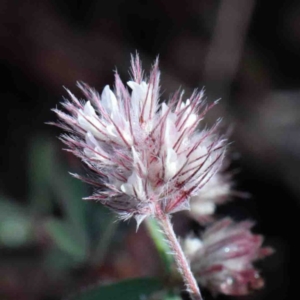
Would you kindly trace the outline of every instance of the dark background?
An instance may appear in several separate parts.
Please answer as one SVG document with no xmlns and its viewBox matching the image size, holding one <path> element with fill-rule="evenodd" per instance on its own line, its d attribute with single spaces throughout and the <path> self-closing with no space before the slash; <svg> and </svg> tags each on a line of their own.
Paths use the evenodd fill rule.
<svg viewBox="0 0 300 300">
<path fill-rule="evenodd" d="M 222 97 L 219 105 L 209 114 L 208 122 L 212 123 L 217 117 L 223 117 L 223 128 L 230 128 L 233 143 L 231 147 L 232 169 L 239 171 L 235 178 L 238 190 L 247 191 L 252 195 L 251 199 L 240 199 L 223 208 L 220 213 L 228 212 L 237 220 L 249 218 L 257 221 L 255 230 L 266 236 L 266 243 L 274 247 L 277 252 L 261 265 L 262 273 L 266 279 L 266 289 L 246 299 L 296 299 L 299 274 L 299 248 L 300 151 L 300 1 L 272 1 L 259 0 L 199 0 L 177 1 L 170 0 L 134 1 L 58 1 L 0 0 L 0 75 L 1 79 L 0 90 L 1 107 L 0 112 L 1 159 L 0 178 L 0 193 L 25 207 L 28 205 L 29 173 L 28 154 L 36 137 L 43 141 L 50 141 L 58 149 L 63 148 L 56 138 L 60 131 L 43 123 L 55 120 L 55 115 L 50 110 L 58 105 L 65 93 L 63 86 L 70 88 L 77 96 L 76 80 L 82 80 L 101 91 L 105 84 L 113 85 L 113 71 L 117 68 L 123 79 L 127 81 L 130 54 L 139 52 L 145 68 L 149 67 L 159 53 L 162 76 L 162 91 L 165 98 L 180 86 L 188 92 L 194 88 L 205 86 L 208 102 Z M 49 280 L 47 288 L 34 287 L 38 292 L 32 293 L 31 281 L 24 285 L 20 271 L 25 258 L 40 252 L 33 244 L 13 248 L 2 245 L 0 249 L 0 293 L 1 299 L 57 299 L 79 285 L 71 281 L 49 293 L 53 282 Z M 58 150 L 57 163 L 64 159 L 73 160 Z M 60 209 L 56 207 L 53 211 L 55 215 L 61 215 Z M 18 289 L 23 292 L 13 294 Z M 76 278 L 82 276 L 81 270 Z"/>
</svg>

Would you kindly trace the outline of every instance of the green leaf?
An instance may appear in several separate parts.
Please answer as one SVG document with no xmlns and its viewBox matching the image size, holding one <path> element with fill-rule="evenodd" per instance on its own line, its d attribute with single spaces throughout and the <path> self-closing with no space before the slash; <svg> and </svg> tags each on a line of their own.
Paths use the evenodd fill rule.
<svg viewBox="0 0 300 300">
<path fill-rule="evenodd" d="M 99 234 L 99 239 L 96 243 L 97 246 L 96 246 L 94 251 L 93 252 L 92 263 L 100 265 L 103 261 L 109 249 L 109 247 L 111 243 L 115 233 L 118 226 L 117 222 L 112 220 L 109 220 L 105 228 L 103 225 L 103 229 L 102 231 L 100 236 Z"/>
<path fill-rule="evenodd" d="M 63 162 L 59 162 L 54 169 L 54 174 L 51 179 L 51 189 L 53 194 L 55 195 L 59 205 L 63 212 L 66 222 L 70 223 L 70 226 L 74 227 L 77 236 L 84 244 L 88 246 L 89 242 L 89 238 L 87 224 L 88 219 L 86 215 L 86 211 L 88 204 L 87 202 L 82 200 L 82 198 L 88 195 L 87 188 L 86 184 L 72 177 L 68 172 L 66 164 Z"/>
<path fill-rule="evenodd" d="M 69 222 L 70 222 L 80 230 L 85 231 L 86 227 L 85 218 L 85 213 L 86 205 L 89 205 L 84 201 L 82 201 L 82 198 L 88 195 L 87 192 L 86 185 L 74 178 L 68 173 L 67 168 L 60 167 L 65 165 L 61 163 L 60 166 L 56 166 L 55 171 L 55 175 L 51 182 L 53 193 L 58 197 L 59 203 L 63 209 Z"/>
<path fill-rule="evenodd" d="M 33 222 L 30 216 L 25 208 L 16 202 L 7 199 L 0 195 L 0 243 L 7 247 L 19 247 L 32 241 L 34 237 L 33 232 Z"/>
<path fill-rule="evenodd" d="M 60 249 L 56 246 L 47 249 L 44 256 L 43 257 L 43 262 L 44 266 L 47 271 L 48 274 L 53 276 L 57 279 L 58 276 L 65 276 L 67 272 L 68 273 L 70 269 L 77 267 L 79 262 L 74 260 L 72 256 Z"/>
<path fill-rule="evenodd" d="M 52 208 L 52 203 L 49 191 L 49 184 L 51 181 L 51 177 L 53 177 L 53 168 L 56 164 L 54 154 L 55 156 L 54 146 L 53 142 L 49 139 L 41 136 L 35 138 L 31 143 L 29 153 L 29 168 L 28 166 L 29 194 L 30 206 L 33 211 L 37 213 L 42 213 L 49 212 Z"/>
<path fill-rule="evenodd" d="M 76 229 L 70 223 L 66 222 L 56 219 L 51 219 L 46 222 L 45 226 L 47 231 L 55 243 L 58 248 L 72 256 L 73 259 L 79 262 L 81 262 L 85 260 L 87 256 L 88 249 L 87 245 L 84 240 L 81 239 L 81 235 L 77 235 Z"/>
<path fill-rule="evenodd" d="M 74 300 L 97 300 L 101 299 L 106 300 L 145 300 L 153 293 L 163 289 L 162 283 L 158 279 L 152 278 L 140 278 L 138 279 L 133 279 L 127 280 L 113 284 L 100 286 L 84 291 L 78 295 L 69 298 L 67 299 Z"/>
<path fill-rule="evenodd" d="M 65 218 L 63 222 L 58 220 L 53 219 L 46 223 L 46 228 L 59 249 L 64 251 L 72 256 L 75 261 L 80 261 L 86 257 L 89 245 L 89 238 L 87 230 L 85 215 L 85 203 L 80 199 L 86 195 L 86 189 L 84 184 L 69 175 L 65 163 L 59 160 L 59 157 L 55 150 L 55 144 L 53 140 L 44 137 L 37 137 L 32 141 L 29 159 L 29 190 L 30 206 L 33 212 L 38 214 L 45 213 L 51 213 L 53 206 L 53 196 L 55 196 L 61 209 L 63 210 Z"/>
<path fill-rule="evenodd" d="M 180 296 L 173 293 L 170 293 L 166 294 L 163 298 L 163 300 L 182 300 L 182 298 Z"/>
<path fill-rule="evenodd" d="M 31 144 L 29 156 L 29 197 L 33 210 L 39 213 L 44 212 L 49 212 L 53 205 L 51 196 L 55 195 L 57 198 L 60 205 L 64 211 L 69 221 L 73 223 L 74 226 L 78 226 L 77 230 L 85 231 L 85 205 L 81 199 L 82 197 L 87 196 L 87 192 L 86 185 L 75 179 L 68 173 L 68 169 L 65 163 L 57 158 L 61 157 L 55 150 L 55 144 L 53 140 L 43 136 L 44 137 L 36 137 Z"/>
<path fill-rule="evenodd" d="M 73 237 L 80 241 L 82 245 L 86 249 L 90 247 L 90 239 L 86 222 L 87 220 L 85 212 L 86 212 L 86 206 L 90 204 L 82 200 L 82 197 L 87 195 L 85 190 L 85 185 L 81 182 L 72 177 L 66 170 L 61 169 L 57 168 L 57 175 L 55 179 L 53 179 L 52 184 L 53 191 L 56 195 L 60 205 L 64 212 L 65 217 L 64 220 L 68 223 L 70 228 L 72 228 L 73 232 Z"/>
<path fill-rule="evenodd" d="M 109 250 L 113 243 L 117 244 L 122 243 L 122 236 L 120 236 L 122 230 L 117 221 L 116 215 L 112 213 L 109 209 L 101 204 L 94 201 L 85 201 L 86 208 L 87 220 L 87 228 L 90 237 L 91 249 L 90 263 L 100 265 L 104 260 Z"/>
</svg>

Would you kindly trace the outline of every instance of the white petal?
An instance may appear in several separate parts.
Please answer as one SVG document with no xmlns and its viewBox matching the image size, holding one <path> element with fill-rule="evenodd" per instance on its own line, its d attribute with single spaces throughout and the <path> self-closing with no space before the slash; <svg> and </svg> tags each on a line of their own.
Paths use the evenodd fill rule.
<svg viewBox="0 0 300 300">
<path fill-rule="evenodd" d="M 185 239 L 184 242 L 183 246 L 185 254 L 189 257 L 193 256 L 193 255 L 203 247 L 203 245 L 202 241 L 198 238 L 193 238 L 189 237 Z"/>
<path fill-rule="evenodd" d="M 91 132 L 87 132 L 86 137 L 85 135 L 87 145 L 92 146 L 90 147 L 94 147 L 93 148 L 98 146 L 98 142 L 97 141 Z"/>
<path fill-rule="evenodd" d="M 166 112 L 168 110 L 168 106 L 164 101 L 161 105 L 161 116 L 163 116 Z"/>
<path fill-rule="evenodd" d="M 106 139 L 106 135 L 105 135 L 101 132 L 105 132 L 105 128 L 103 126 L 98 120 L 96 114 L 95 116 L 87 115 L 89 114 L 93 114 L 93 112 L 95 113 L 94 109 L 90 110 L 90 107 L 85 108 L 85 110 L 88 111 L 88 114 L 85 114 L 84 111 L 80 110 L 79 113 L 78 118 L 78 122 L 81 127 L 88 132 L 90 132 L 95 136 L 102 140 Z"/>
<path fill-rule="evenodd" d="M 165 125 L 164 138 L 164 143 L 165 147 L 173 147 L 174 143 L 175 143 L 177 138 L 178 132 L 175 125 L 173 119 L 172 121 L 171 113 L 169 113 L 168 117 L 167 117 Z"/>
<path fill-rule="evenodd" d="M 134 114 L 138 116 L 139 118 L 141 111 L 141 109 L 145 100 L 148 86 L 145 82 L 141 82 L 143 83 L 139 85 L 138 83 L 131 81 L 130 81 L 126 83 L 132 88 L 131 101 L 132 107 Z"/>
<path fill-rule="evenodd" d="M 175 151 L 171 148 L 168 148 L 167 151 L 165 161 L 165 181 L 166 181 L 172 178 L 176 173 L 178 169 L 177 168 L 177 155 Z"/>
<path fill-rule="evenodd" d="M 142 174 L 140 175 L 146 176 L 147 174 L 147 170 L 141 159 L 139 155 L 135 149 L 136 148 L 132 147 L 132 151 L 134 167 L 138 170 L 140 170 Z"/>
<path fill-rule="evenodd" d="M 191 211 L 193 214 L 200 215 L 212 215 L 215 211 L 215 204 L 212 202 L 203 202 L 197 201 L 197 199 L 193 199 L 193 196 L 191 199 Z M 198 196 L 194 197 L 196 198 Z"/>
<path fill-rule="evenodd" d="M 118 103 L 117 99 L 115 95 L 110 89 L 108 85 L 106 85 L 102 93 L 101 98 L 101 102 L 103 106 L 106 110 L 108 114 L 111 114 L 113 112 L 119 111 Z"/>
<path fill-rule="evenodd" d="M 126 184 L 122 184 L 120 188 L 121 190 L 121 191 L 130 196 L 134 195 L 133 190 L 133 188 L 131 184 L 125 183 Z"/>
<path fill-rule="evenodd" d="M 95 111 L 90 102 L 91 101 L 87 101 L 84 107 L 84 110 L 83 111 L 86 116 L 95 117 L 96 117 L 96 115 Z"/>
<path fill-rule="evenodd" d="M 142 222 L 147 216 L 148 215 L 135 215 L 134 217 L 136 221 L 137 225 L 136 231 L 137 231 L 139 227 Z"/>
<path fill-rule="evenodd" d="M 193 125 L 197 119 L 198 116 L 197 115 L 192 113 L 190 116 L 189 114 L 189 116 L 185 122 L 184 122 L 182 130 L 184 130 L 184 129 Z"/>
<path fill-rule="evenodd" d="M 143 182 L 141 178 L 135 173 L 137 172 L 133 172 L 129 177 L 127 181 L 127 183 L 121 185 L 121 190 L 127 195 L 136 197 L 141 201 L 145 201 L 146 199 L 145 190 L 144 192 Z"/>
<path fill-rule="evenodd" d="M 139 88 L 139 84 L 133 81 L 128 81 L 127 84 L 132 90 L 136 89 L 138 86 Z"/>
<path fill-rule="evenodd" d="M 107 132 L 110 137 L 110 139 L 114 140 L 115 137 L 117 137 L 117 133 L 114 125 L 110 124 L 109 123 L 106 127 Z"/>
</svg>

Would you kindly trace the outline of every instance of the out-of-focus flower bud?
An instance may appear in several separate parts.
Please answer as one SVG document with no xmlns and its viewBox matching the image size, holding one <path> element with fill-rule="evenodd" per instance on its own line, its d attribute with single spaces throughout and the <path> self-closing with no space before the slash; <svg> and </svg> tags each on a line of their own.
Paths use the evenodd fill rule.
<svg viewBox="0 0 300 300">
<path fill-rule="evenodd" d="M 266 247 L 262 247 L 263 237 L 250 232 L 253 223 L 246 221 L 247 222 L 234 223 L 231 219 L 227 218 L 213 224 L 204 231 L 201 239 L 194 237 L 189 237 L 184 240 L 183 245 L 184 251 L 191 265 L 191 268 L 197 280 L 202 286 L 207 288 L 214 294 L 222 293 L 228 295 L 244 295 L 248 294 L 253 290 L 263 288 L 264 282 L 259 273 L 253 266 L 253 262 L 273 253 L 273 249 Z"/>
</svg>

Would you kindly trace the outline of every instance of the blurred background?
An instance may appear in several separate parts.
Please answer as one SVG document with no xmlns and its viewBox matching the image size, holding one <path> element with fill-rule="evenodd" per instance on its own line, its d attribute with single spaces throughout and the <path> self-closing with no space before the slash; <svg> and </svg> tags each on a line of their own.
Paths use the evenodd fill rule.
<svg viewBox="0 0 300 300">
<path fill-rule="evenodd" d="M 180 86 L 186 90 L 186 95 L 195 88 L 205 87 L 208 102 L 222 97 L 219 104 L 209 114 L 207 121 L 211 125 L 217 117 L 222 117 L 224 131 L 229 129 L 232 142 L 230 155 L 232 162 L 229 169 L 235 172 L 236 190 L 250 193 L 250 198 L 237 199 L 220 209 L 219 214 L 229 214 L 236 220 L 251 219 L 256 221 L 255 231 L 265 235 L 265 243 L 275 248 L 277 252 L 259 265 L 266 280 L 266 287 L 253 295 L 239 299 L 295 299 L 299 262 L 300 175 L 300 1 L 291 0 L 270 2 L 263 0 L 189 0 L 185 1 L 159 0 L 106 1 L 42 0 L 0 0 L 0 74 L 1 122 L 0 215 L 0 300 L 59 300 L 91 284 L 119 279 L 159 274 L 162 267 L 151 240 L 142 226 L 136 234 L 134 222 L 118 224 L 111 213 L 96 203 L 80 201 L 81 197 L 89 195 L 89 188 L 69 176 L 67 171 L 82 173 L 80 161 L 61 150 L 63 146 L 57 138 L 61 130 L 43 124 L 56 118 L 50 110 L 58 105 L 65 93 L 63 85 L 82 97 L 75 86 L 77 79 L 86 82 L 100 91 L 107 84 L 113 85 L 113 72 L 116 68 L 123 79 L 127 81 L 130 54 L 139 52 L 145 68 L 149 68 L 159 53 L 162 74 L 163 99 Z M 194 223 L 179 214 L 175 219 L 177 234 L 184 234 L 195 227 Z"/>
</svg>

